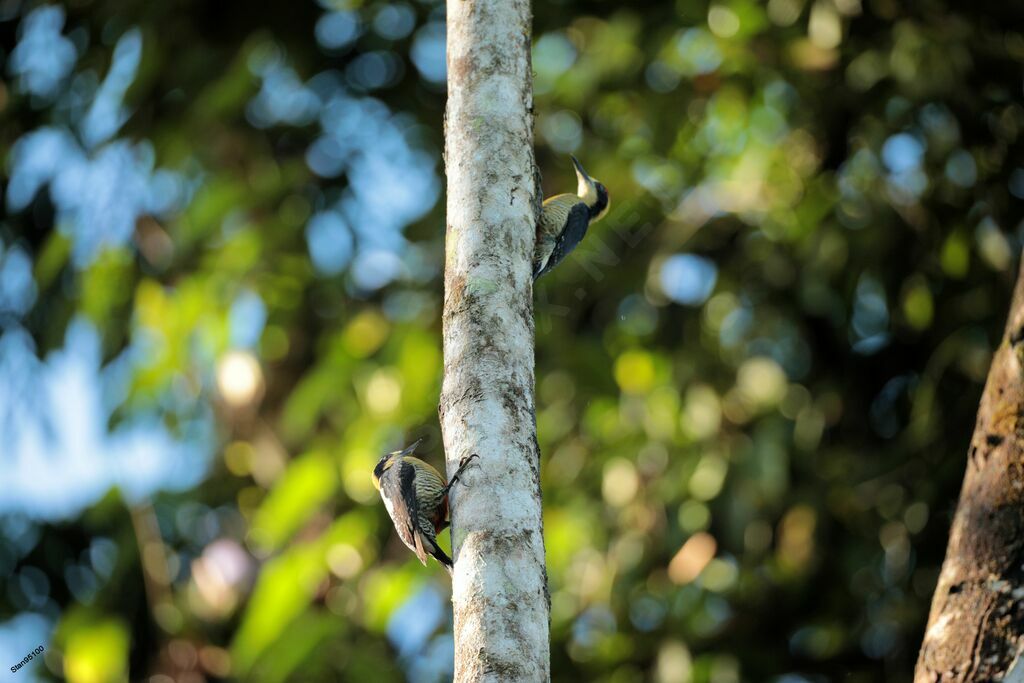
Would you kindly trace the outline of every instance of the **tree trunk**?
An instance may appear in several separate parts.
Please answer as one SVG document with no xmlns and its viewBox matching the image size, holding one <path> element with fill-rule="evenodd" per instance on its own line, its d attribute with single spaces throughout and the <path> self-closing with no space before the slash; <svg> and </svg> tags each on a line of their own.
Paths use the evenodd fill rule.
<svg viewBox="0 0 1024 683">
<path fill-rule="evenodd" d="M 472 453 L 480 454 L 452 490 L 453 597 L 456 681 L 549 681 L 549 601 L 545 567 L 534 393 L 534 329 L 531 266 L 538 202 L 532 131 L 531 11 L 528 0 L 449 0 L 447 7 L 448 100 L 446 118 L 447 226 L 443 323 L 444 379 L 439 408 L 449 475 Z"/>
<path fill-rule="evenodd" d="M 980 405 L 957 510 L 952 524 L 947 553 L 933 598 L 928 625 L 916 668 L 915 683 L 938 681 L 1024 681 L 1024 667 L 1020 656 L 1024 642 L 1024 454 L 1024 266 L 1023 260 L 1003 339 L 994 357 Z"/>
</svg>

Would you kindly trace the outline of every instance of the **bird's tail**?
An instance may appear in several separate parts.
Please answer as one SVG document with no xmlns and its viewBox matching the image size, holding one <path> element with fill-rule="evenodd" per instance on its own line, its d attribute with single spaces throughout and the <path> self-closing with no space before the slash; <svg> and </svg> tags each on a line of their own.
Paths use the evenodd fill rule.
<svg viewBox="0 0 1024 683">
<path fill-rule="evenodd" d="M 453 563 L 450 557 L 441 549 L 439 545 L 435 544 L 433 550 L 430 554 L 446 569 L 450 576 L 453 574 Z"/>
</svg>

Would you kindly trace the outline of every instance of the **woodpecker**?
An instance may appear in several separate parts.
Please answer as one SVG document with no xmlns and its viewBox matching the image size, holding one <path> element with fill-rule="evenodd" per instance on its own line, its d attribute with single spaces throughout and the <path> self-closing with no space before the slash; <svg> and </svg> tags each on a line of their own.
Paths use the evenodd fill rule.
<svg viewBox="0 0 1024 683">
<path fill-rule="evenodd" d="M 446 484 L 441 474 L 430 464 L 412 455 L 422 438 L 403 450 L 383 455 L 372 472 L 372 483 L 380 493 L 386 508 L 402 541 L 426 565 L 428 555 L 432 556 L 451 574 L 453 569 L 452 561 L 437 543 L 437 535 L 449 525 L 448 516 L 449 507 L 447 494 L 475 454 L 469 456 L 462 461 L 451 481 Z"/>
<path fill-rule="evenodd" d="M 589 176 L 575 157 L 571 156 L 576 171 L 578 186 L 576 194 L 564 193 L 545 199 L 543 203 L 541 220 L 538 226 L 533 263 L 533 276 L 535 280 L 559 264 L 582 240 L 590 224 L 604 217 L 611 205 L 606 186 Z"/>
</svg>

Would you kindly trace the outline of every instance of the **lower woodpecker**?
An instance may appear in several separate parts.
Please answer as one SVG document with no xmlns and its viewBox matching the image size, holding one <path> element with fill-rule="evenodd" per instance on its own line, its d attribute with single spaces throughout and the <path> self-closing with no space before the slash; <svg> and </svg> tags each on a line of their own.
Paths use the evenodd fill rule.
<svg viewBox="0 0 1024 683">
<path fill-rule="evenodd" d="M 449 510 L 448 493 L 471 459 L 478 456 L 474 453 L 463 460 L 451 481 L 447 483 L 437 469 L 426 462 L 412 455 L 422 438 L 403 450 L 383 455 L 372 472 L 372 483 L 380 493 L 386 508 L 403 543 L 426 565 L 428 555 L 434 557 L 451 575 L 453 568 L 452 559 L 440 548 L 436 536 L 449 525 L 448 516 Z"/>
</svg>

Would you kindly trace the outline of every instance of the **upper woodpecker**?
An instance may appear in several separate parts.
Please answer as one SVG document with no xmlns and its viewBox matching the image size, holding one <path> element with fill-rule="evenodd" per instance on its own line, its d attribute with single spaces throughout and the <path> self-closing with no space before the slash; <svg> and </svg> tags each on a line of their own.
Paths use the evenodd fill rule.
<svg viewBox="0 0 1024 683">
<path fill-rule="evenodd" d="M 544 200 L 541 219 L 538 226 L 533 263 L 533 275 L 535 280 L 559 264 L 582 240 L 590 223 L 600 220 L 608 211 L 610 204 L 608 192 L 604 185 L 589 176 L 576 158 L 571 156 L 578 180 L 577 194 L 559 194 Z"/>
<path fill-rule="evenodd" d="M 431 465 L 412 455 L 422 438 L 403 450 L 389 453 L 381 457 L 372 474 L 373 484 L 380 493 L 386 508 L 402 541 L 426 565 L 427 554 L 432 556 L 452 574 L 452 561 L 437 543 L 437 535 L 448 526 L 448 492 L 475 453 L 462 461 L 451 481 L 446 484 L 441 474 Z"/>
</svg>

